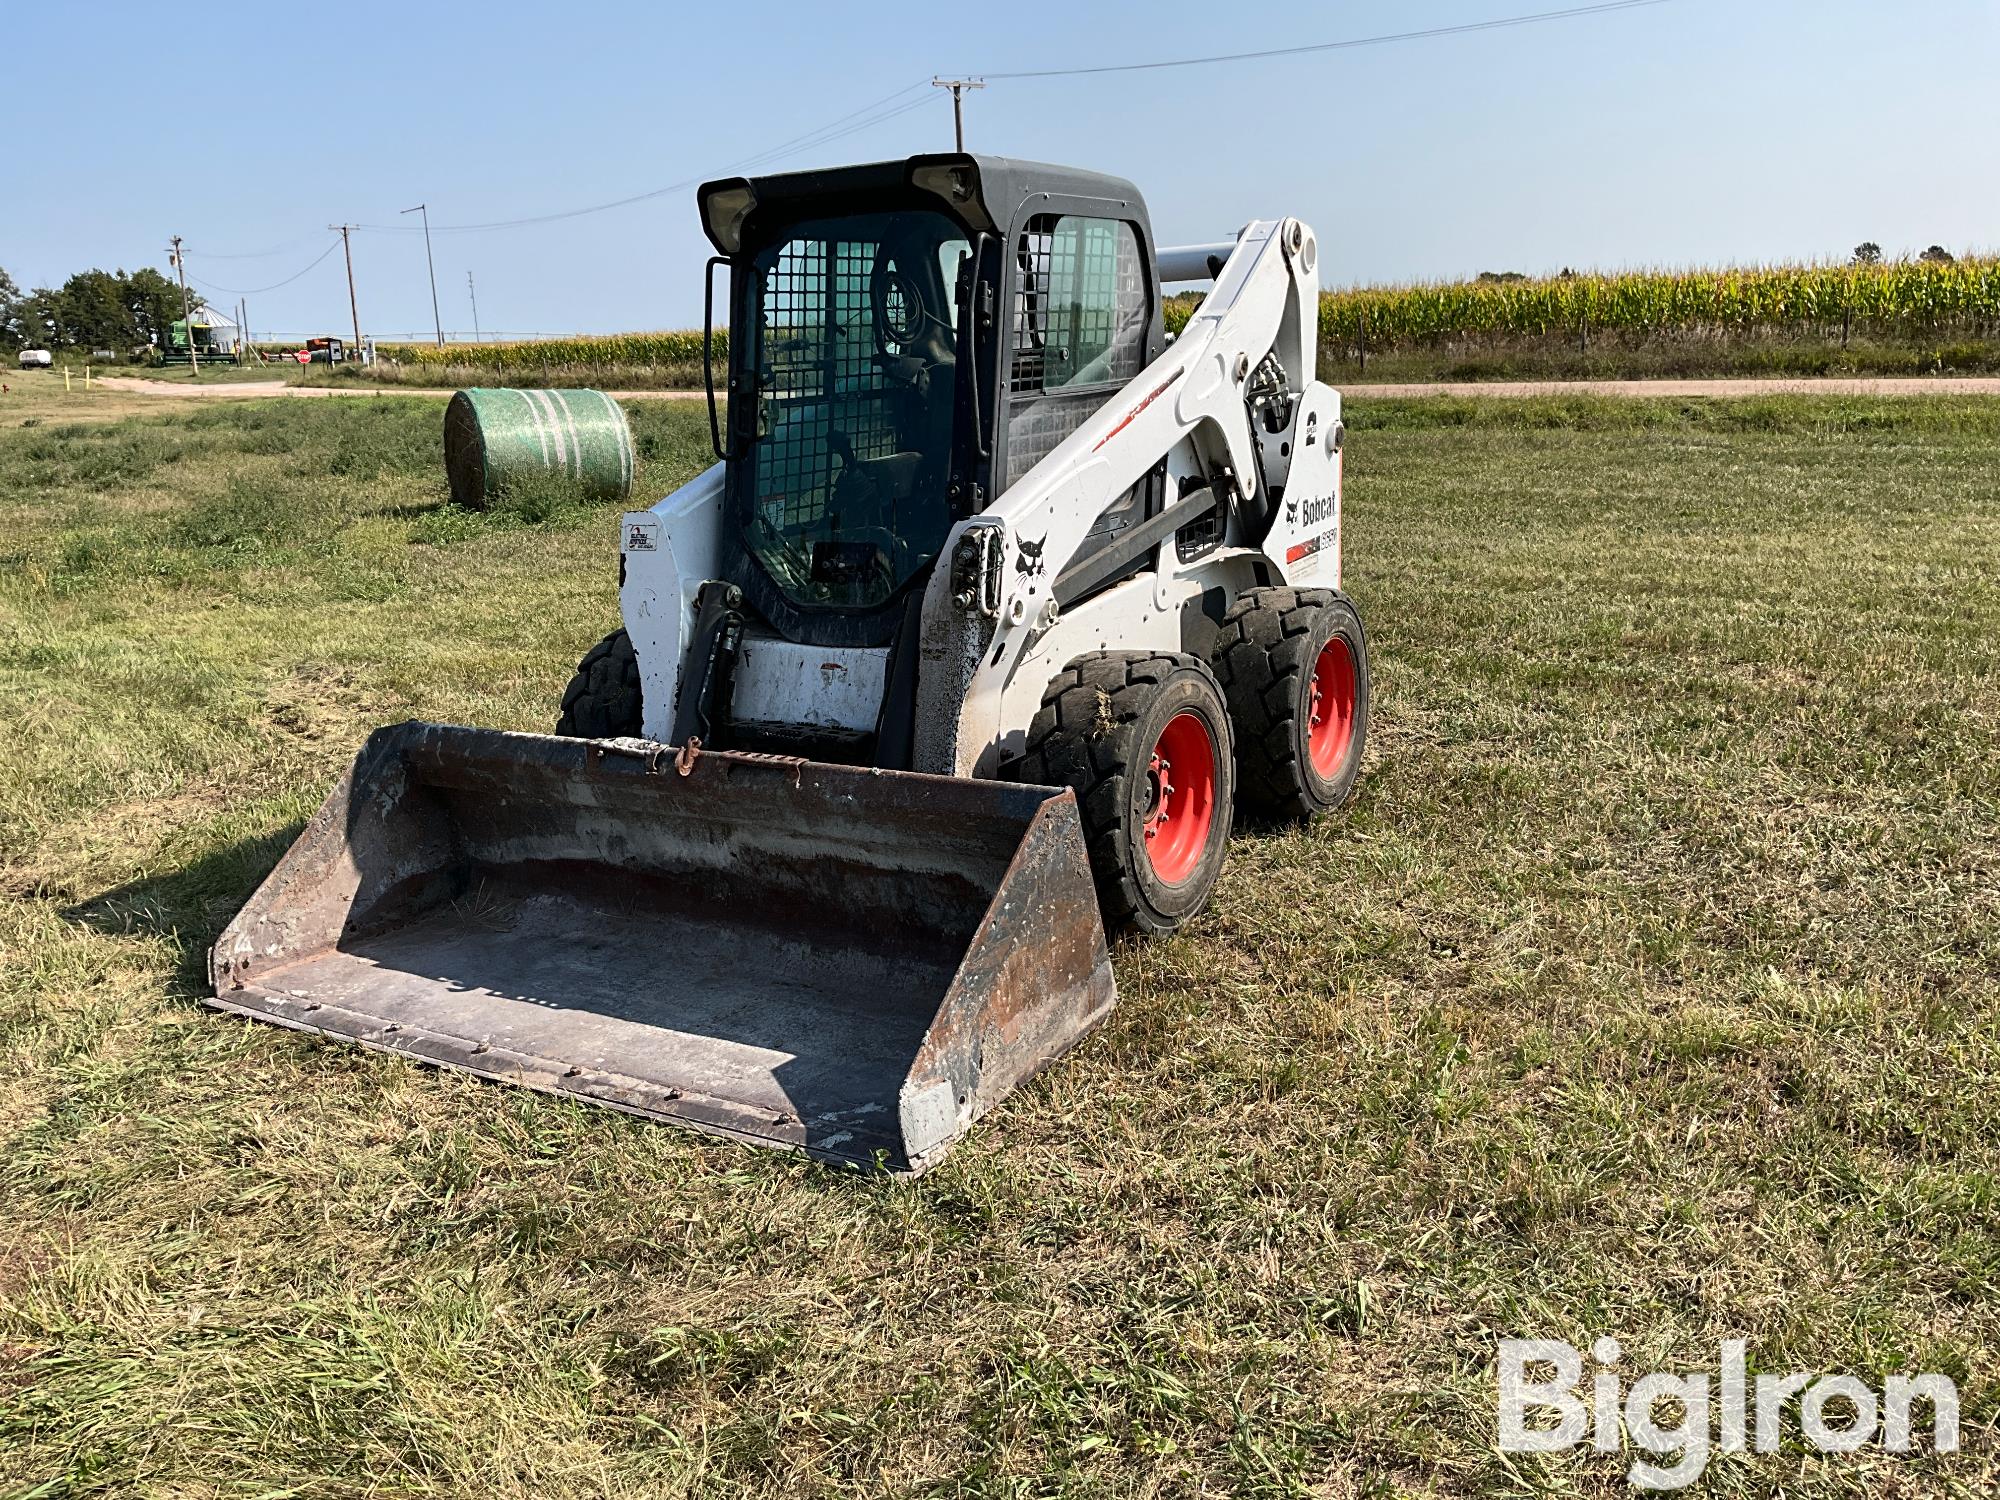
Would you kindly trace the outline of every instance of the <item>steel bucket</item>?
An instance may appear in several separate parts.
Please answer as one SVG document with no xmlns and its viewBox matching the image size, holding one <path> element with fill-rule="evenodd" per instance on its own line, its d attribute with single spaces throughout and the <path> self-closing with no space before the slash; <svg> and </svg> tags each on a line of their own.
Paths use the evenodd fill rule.
<svg viewBox="0 0 2000 1500">
<path fill-rule="evenodd" d="M 736 1138 L 895 1171 L 923 1170 L 973 1121 L 1088 1032 L 1114 1005 L 1115 990 L 1072 792 L 729 752 L 689 754 L 639 740 L 592 741 L 412 722 L 380 730 L 212 951 L 213 1003 L 226 1010 Z"/>
</svg>

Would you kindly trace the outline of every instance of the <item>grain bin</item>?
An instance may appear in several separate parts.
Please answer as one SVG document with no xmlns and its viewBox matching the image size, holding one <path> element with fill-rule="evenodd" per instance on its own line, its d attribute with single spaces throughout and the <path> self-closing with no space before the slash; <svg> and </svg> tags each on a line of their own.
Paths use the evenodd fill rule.
<svg viewBox="0 0 2000 1500">
<path fill-rule="evenodd" d="M 623 502 L 630 494 L 634 470 L 634 450 L 627 418 L 619 403 L 603 392 L 589 389 L 473 389 L 455 392 L 446 411 L 444 429 L 445 460 L 452 499 L 467 508 L 482 510 L 512 483 L 530 474 L 564 474 L 592 499 Z"/>
</svg>

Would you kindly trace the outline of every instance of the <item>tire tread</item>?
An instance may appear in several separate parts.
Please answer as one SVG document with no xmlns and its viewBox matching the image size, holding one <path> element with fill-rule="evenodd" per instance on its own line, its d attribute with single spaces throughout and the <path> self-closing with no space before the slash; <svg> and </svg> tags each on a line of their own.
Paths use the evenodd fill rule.
<svg viewBox="0 0 2000 1500">
<path fill-rule="evenodd" d="M 640 735 L 642 728 L 642 686 L 635 652 L 627 632 L 621 628 L 602 639 L 585 654 L 565 691 L 555 732 L 559 735 L 586 738 L 604 738 Z"/>
<path fill-rule="evenodd" d="M 1249 810 L 1271 818 L 1303 820 L 1327 810 L 1313 790 L 1298 754 L 1303 736 L 1294 730 L 1294 716 L 1304 698 L 1304 677 L 1314 669 L 1310 644 L 1319 612 L 1338 604 L 1359 620 L 1346 596 L 1325 588 L 1269 587 L 1246 591 L 1230 606 L 1219 629 L 1213 663 L 1235 722 L 1238 796 Z"/>
<path fill-rule="evenodd" d="M 1016 774 L 1030 784 L 1071 787 L 1077 797 L 1093 874 L 1107 931 L 1135 923 L 1145 915 L 1146 905 L 1133 872 L 1134 857 L 1123 813 L 1131 792 L 1130 777 L 1144 773 L 1146 762 L 1132 737 L 1156 690 L 1177 671 L 1192 667 L 1207 677 L 1219 700 L 1227 704 L 1211 667 L 1199 658 L 1170 652 L 1102 651 L 1079 656 L 1051 681 L 1029 729 L 1026 752 Z"/>
</svg>

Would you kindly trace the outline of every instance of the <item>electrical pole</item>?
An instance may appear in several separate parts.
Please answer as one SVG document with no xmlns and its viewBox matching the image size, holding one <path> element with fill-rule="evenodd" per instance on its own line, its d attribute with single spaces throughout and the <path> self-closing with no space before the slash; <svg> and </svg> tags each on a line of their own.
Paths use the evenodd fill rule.
<svg viewBox="0 0 2000 1500">
<path fill-rule="evenodd" d="M 472 317 L 474 325 L 475 343 L 481 342 L 476 297 L 476 291 L 472 272 L 467 270 L 468 293 L 471 301 Z"/>
<path fill-rule="evenodd" d="M 955 149 L 961 153 L 965 150 L 962 113 L 962 95 L 964 91 L 985 88 L 984 80 L 968 79 L 950 79 L 934 77 L 932 83 L 934 87 L 951 89 L 954 115 Z"/>
<path fill-rule="evenodd" d="M 402 213 L 419 212 L 423 220 L 427 263 L 434 314 L 434 325 L 438 347 L 443 348 L 444 342 L 441 326 L 441 316 L 438 309 L 438 301 L 427 214 L 427 204 L 421 204 L 411 209 L 402 210 Z"/>
<path fill-rule="evenodd" d="M 183 298 L 184 324 L 188 345 L 192 376 L 198 378 L 199 371 L 198 356 L 196 352 L 191 310 L 191 302 L 188 290 L 183 255 L 181 249 L 182 237 L 175 235 L 171 237 L 171 258 L 178 274 Z"/>
<path fill-rule="evenodd" d="M 353 322 L 354 344 L 354 356 L 357 361 L 361 358 L 361 344 L 351 256 L 350 231 L 354 226 L 348 224 L 328 225 L 342 234 L 344 252 L 350 296 L 350 309 Z"/>
</svg>

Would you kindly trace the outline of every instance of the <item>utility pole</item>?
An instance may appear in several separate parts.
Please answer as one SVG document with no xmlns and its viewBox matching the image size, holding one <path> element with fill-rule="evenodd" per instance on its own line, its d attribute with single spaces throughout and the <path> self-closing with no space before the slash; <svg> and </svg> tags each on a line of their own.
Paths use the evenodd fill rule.
<svg viewBox="0 0 2000 1500">
<path fill-rule="evenodd" d="M 468 293 L 471 301 L 472 317 L 474 325 L 475 343 L 481 342 L 476 297 L 476 291 L 472 272 L 467 270 Z"/>
<path fill-rule="evenodd" d="M 186 331 L 192 376 L 198 378 L 199 371 L 198 356 L 196 351 L 191 312 L 191 302 L 188 290 L 183 255 L 181 249 L 182 237 L 175 235 L 171 237 L 171 258 L 178 274 L 183 298 L 184 324 Z"/>
<path fill-rule="evenodd" d="M 342 234 L 344 252 L 350 296 L 350 309 L 353 322 L 354 346 L 354 358 L 359 361 L 361 355 L 361 340 L 352 266 L 350 234 L 353 224 L 328 225 Z"/>
<path fill-rule="evenodd" d="M 951 90 L 954 114 L 955 149 L 961 153 L 965 150 L 962 113 L 962 95 L 964 91 L 985 88 L 984 80 L 968 79 L 950 79 L 934 77 L 932 83 L 934 87 L 947 88 Z"/>
<path fill-rule="evenodd" d="M 401 213 L 419 212 L 423 219 L 427 263 L 434 314 L 434 325 L 438 347 L 443 348 L 444 342 L 441 326 L 441 316 L 438 310 L 438 301 L 427 214 L 427 204 L 420 204 L 413 208 L 404 210 Z"/>
</svg>

